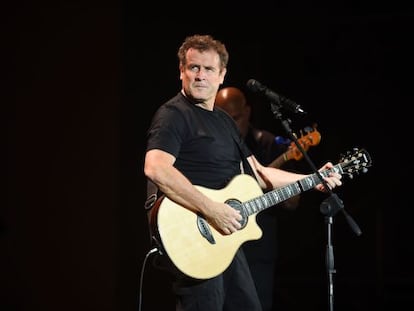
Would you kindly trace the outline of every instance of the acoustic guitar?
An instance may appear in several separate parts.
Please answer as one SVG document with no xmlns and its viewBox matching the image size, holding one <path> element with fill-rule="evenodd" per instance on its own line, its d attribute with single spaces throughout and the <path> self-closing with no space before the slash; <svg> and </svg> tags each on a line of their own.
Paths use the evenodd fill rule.
<svg viewBox="0 0 414 311">
<path fill-rule="evenodd" d="M 294 183 L 263 193 L 258 183 L 251 175 L 241 174 L 233 178 L 227 186 L 219 190 L 196 186 L 202 193 L 215 200 L 226 203 L 240 211 L 243 218 L 241 222 L 242 226 L 238 231 L 229 235 L 223 235 L 216 230 L 200 215 L 189 210 L 162 196 L 156 202 L 151 212 L 150 221 L 153 237 L 162 253 L 168 256 L 176 267 L 185 274 L 196 279 L 207 279 L 216 276 L 224 271 L 230 264 L 240 246 L 247 241 L 261 239 L 262 232 L 256 221 L 256 215 L 267 208 L 272 207 L 300 193 L 314 188 L 319 182 L 319 178 L 315 172 Z M 354 173 L 365 172 L 371 164 L 371 158 L 365 149 L 354 149 L 343 156 L 340 162 L 331 169 L 320 172 L 325 178 L 332 171 L 352 177 Z"/>
</svg>

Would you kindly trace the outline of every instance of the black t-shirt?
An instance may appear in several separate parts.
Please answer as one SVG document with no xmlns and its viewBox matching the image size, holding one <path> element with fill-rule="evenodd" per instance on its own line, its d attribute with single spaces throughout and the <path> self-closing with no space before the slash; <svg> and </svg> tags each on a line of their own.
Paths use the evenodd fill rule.
<svg viewBox="0 0 414 311">
<path fill-rule="evenodd" d="M 228 115 L 219 109 L 209 111 L 195 105 L 180 93 L 178 94 L 160 107 L 155 114 L 148 131 L 147 150 L 160 149 L 177 157 L 174 166 L 184 174 L 193 184 L 215 189 L 219 189 L 223 187 L 235 176 L 241 172 L 240 167 L 241 153 L 235 139 L 239 141 L 241 147 L 246 155 L 252 154 L 245 144 L 233 119 Z"/>
</svg>

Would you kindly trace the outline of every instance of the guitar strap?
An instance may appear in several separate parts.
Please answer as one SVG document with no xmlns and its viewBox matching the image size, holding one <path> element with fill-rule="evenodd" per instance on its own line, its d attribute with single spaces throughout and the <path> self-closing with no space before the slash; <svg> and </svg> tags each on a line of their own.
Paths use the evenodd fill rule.
<svg viewBox="0 0 414 311">
<path fill-rule="evenodd" d="M 152 208 L 158 197 L 158 188 L 151 180 L 147 179 L 147 198 L 144 205 L 145 209 L 147 212 Z"/>
<path fill-rule="evenodd" d="M 247 160 L 248 155 L 243 152 L 243 148 L 241 146 L 240 138 L 233 134 L 233 138 L 235 141 L 237 145 L 241 155 L 242 160 L 242 164 L 243 172 L 241 173 L 245 173 L 250 175 L 256 179 L 256 177 L 254 173 L 252 168 Z"/>
<path fill-rule="evenodd" d="M 233 126 L 229 124 L 231 134 L 232 134 L 233 139 L 235 142 L 238 148 L 242 159 L 242 163 L 243 173 L 249 174 L 257 180 L 252 168 L 247 160 L 248 155 L 246 154 L 245 154 L 244 150 L 241 145 L 242 143 L 241 138 L 242 140 L 241 136 L 237 135 L 237 132 L 235 131 Z M 226 122 L 228 122 L 227 120 L 226 118 Z"/>
</svg>

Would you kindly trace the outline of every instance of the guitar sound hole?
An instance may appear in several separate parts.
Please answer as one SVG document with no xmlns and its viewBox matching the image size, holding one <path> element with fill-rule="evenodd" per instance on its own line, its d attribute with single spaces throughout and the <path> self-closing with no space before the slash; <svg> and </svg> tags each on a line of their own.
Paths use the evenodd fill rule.
<svg viewBox="0 0 414 311">
<path fill-rule="evenodd" d="M 243 209 L 243 205 L 239 200 L 235 199 L 230 199 L 224 202 L 240 212 L 242 216 L 242 219 L 240 220 L 241 228 L 239 229 L 243 229 L 247 224 L 248 218 L 248 216 L 244 208 Z"/>
</svg>

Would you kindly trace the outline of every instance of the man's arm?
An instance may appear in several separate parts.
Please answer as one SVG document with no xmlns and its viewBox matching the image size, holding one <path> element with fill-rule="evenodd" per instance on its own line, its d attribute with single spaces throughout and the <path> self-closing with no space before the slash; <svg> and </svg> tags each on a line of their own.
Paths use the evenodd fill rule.
<svg viewBox="0 0 414 311">
<path fill-rule="evenodd" d="M 251 166 L 262 189 L 275 189 L 295 182 L 306 177 L 307 175 L 287 171 L 276 168 L 270 167 L 266 167 L 260 164 L 253 155 L 248 158 L 248 161 Z M 342 177 L 339 173 L 331 172 L 328 177 L 324 177 L 329 187 L 332 189 L 338 186 L 342 185 L 341 179 Z M 328 162 L 319 169 L 321 170 L 328 169 L 333 167 L 333 163 Z M 323 184 L 318 184 L 314 189 L 321 191 L 325 191 Z"/>
<path fill-rule="evenodd" d="M 241 226 L 239 222 L 242 218 L 239 211 L 234 209 L 225 203 L 213 201 L 196 188 L 181 172 L 174 167 L 175 157 L 167 152 L 158 149 L 154 149 L 147 152 L 145 157 L 144 172 L 147 178 L 157 185 L 158 188 L 171 200 L 179 205 L 196 213 L 201 213 L 211 225 L 224 234 L 229 234 L 238 230 Z"/>
</svg>

